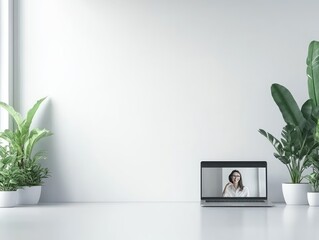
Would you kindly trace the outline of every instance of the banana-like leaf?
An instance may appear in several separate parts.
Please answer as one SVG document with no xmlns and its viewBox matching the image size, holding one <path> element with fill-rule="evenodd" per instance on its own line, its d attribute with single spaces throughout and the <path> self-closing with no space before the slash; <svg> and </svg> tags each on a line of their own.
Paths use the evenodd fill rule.
<svg viewBox="0 0 319 240">
<path fill-rule="evenodd" d="M 9 145 L 13 147 L 17 151 L 20 153 L 22 153 L 21 145 L 19 141 L 19 136 L 17 136 L 17 132 L 13 132 L 12 130 L 7 129 L 3 132 L 0 132 L 0 139 L 2 139 L 9 143 Z"/>
<path fill-rule="evenodd" d="M 318 119 L 315 131 L 314 139 L 318 142 L 319 142 L 319 119 Z"/>
<path fill-rule="evenodd" d="M 319 106 L 315 106 L 313 110 L 312 111 L 312 117 L 315 122 L 317 121 L 318 118 L 319 120 Z"/>
<path fill-rule="evenodd" d="M 45 160 L 47 157 L 47 152 L 43 151 L 40 151 L 36 153 L 31 160 L 32 161 L 35 163 L 40 161 L 41 160 Z"/>
<path fill-rule="evenodd" d="M 302 104 L 301 111 L 305 119 L 310 119 L 312 115 L 313 109 L 315 108 L 314 103 L 312 99 L 308 99 L 303 105 Z"/>
<path fill-rule="evenodd" d="M 276 153 L 274 153 L 274 156 L 278 159 L 284 164 L 289 164 L 291 162 L 290 159 L 284 156 L 282 156 Z"/>
<path fill-rule="evenodd" d="M 22 123 L 21 131 L 22 135 L 29 133 L 30 126 L 32 122 L 34 116 L 41 104 L 46 98 L 47 97 L 44 97 L 36 102 L 34 106 L 28 111 L 26 118 Z"/>
<path fill-rule="evenodd" d="M 262 129 L 260 129 L 257 131 L 267 138 L 277 151 L 277 152 L 281 152 L 281 151 L 283 147 L 280 141 L 271 134 L 267 132 Z"/>
<path fill-rule="evenodd" d="M 41 129 L 33 129 L 30 133 L 30 134 L 27 140 L 24 145 L 24 152 L 27 157 L 30 158 L 32 153 L 33 148 L 36 142 L 37 142 L 41 139 L 48 136 L 51 136 L 52 134 L 51 132 L 45 129 L 39 130 Z"/>
<path fill-rule="evenodd" d="M 272 84 L 271 89 L 272 96 L 274 100 L 279 108 L 281 112 L 285 122 L 288 124 L 301 127 L 305 124 L 305 119 L 295 100 L 289 90 L 283 86 L 279 84 Z"/>
<path fill-rule="evenodd" d="M 312 41 L 309 46 L 308 50 L 308 54 L 306 62 L 307 64 L 308 88 L 309 96 L 314 102 L 316 106 L 319 106 L 319 42 L 315 41 Z"/>
<path fill-rule="evenodd" d="M 23 121 L 22 117 L 21 117 L 20 113 L 19 113 L 11 106 L 3 102 L 0 102 L 0 107 L 4 108 L 13 118 L 14 119 L 17 126 L 19 130 L 20 132 L 21 130 L 21 125 Z"/>
</svg>

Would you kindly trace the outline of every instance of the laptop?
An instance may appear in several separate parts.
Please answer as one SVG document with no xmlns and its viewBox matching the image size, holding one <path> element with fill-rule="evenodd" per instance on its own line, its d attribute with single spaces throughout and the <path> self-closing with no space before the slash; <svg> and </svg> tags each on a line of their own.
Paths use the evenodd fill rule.
<svg viewBox="0 0 319 240">
<path fill-rule="evenodd" d="M 268 200 L 267 173 L 267 161 L 201 161 L 200 165 L 201 187 L 201 206 L 206 207 L 270 207 L 274 205 Z"/>
</svg>

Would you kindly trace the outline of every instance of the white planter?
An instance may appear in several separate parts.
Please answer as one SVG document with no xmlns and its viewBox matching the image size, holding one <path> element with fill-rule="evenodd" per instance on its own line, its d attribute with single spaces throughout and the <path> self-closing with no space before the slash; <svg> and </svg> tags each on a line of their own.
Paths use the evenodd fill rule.
<svg viewBox="0 0 319 240">
<path fill-rule="evenodd" d="M 0 207 L 15 207 L 17 204 L 17 199 L 18 195 L 17 191 L 0 191 Z"/>
<path fill-rule="evenodd" d="M 21 189 L 18 189 L 18 202 L 16 202 L 20 205 L 24 205 L 29 204 L 27 205 L 34 204 L 38 204 L 41 194 L 41 186 L 34 186 L 30 187 L 26 186 Z"/>
<path fill-rule="evenodd" d="M 308 192 L 307 195 L 308 202 L 310 206 L 319 206 L 319 192 Z"/>
<path fill-rule="evenodd" d="M 286 204 L 299 205 L 304 205 L 308 204 L 307 196 L 307 192 L 310 192 L 311 190 L 311 186 L 307 183 L 291 184 L 293 183 L 283 183 L 282 186 L 283 195 L 285 200 Z"/>
</svg>

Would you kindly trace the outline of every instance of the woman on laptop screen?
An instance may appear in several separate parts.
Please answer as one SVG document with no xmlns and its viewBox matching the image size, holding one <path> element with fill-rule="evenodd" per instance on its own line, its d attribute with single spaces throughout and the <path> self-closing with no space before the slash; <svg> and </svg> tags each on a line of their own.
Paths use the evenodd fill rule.
<svg viewBox="0 0 319 240">
<path fill-rule="evenodd" d="M 226 184 L 223 191 L 223 197 L 249 197 L 249 189 L 243 185 L 243 182 L 241 174 L 238 170 L 233 170 L 230 174 L 228 178 L 229 179 L 229 183 Z"/>
</svg>

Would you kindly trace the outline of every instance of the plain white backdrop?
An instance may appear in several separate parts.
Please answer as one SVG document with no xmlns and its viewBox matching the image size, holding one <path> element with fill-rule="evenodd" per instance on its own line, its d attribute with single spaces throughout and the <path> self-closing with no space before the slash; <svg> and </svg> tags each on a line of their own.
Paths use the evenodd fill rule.
<svg viewBox="0 0 319 240">
<path fill-rule="evenodd" d="M 273 101 L 270 92 L 271 83 L 277 82 L 289 88 L 300 105 L 308 98 L 305 60 L 309 41 L 319 38 L 317 10 L 319 6 L 317 1 L 227 1 L 130 0 L 14 0 L 14 94 L 15 106 L 24 114 L 40 97 L 48 96 L 34 122 L 34 126 L 48 128 L 55 134 L 41 143 L 39 147 L 49 152 L 49 159 L 45 164 L 50 168 L 52 177 L 46 182 L 41 200 L 45 202 L 118 201 L 198 201 L 200 196 L 200 159 L 224 160 L 267 160 L 269 165 L 269 192 L 271 201 L 282 201 L 281 182 L 290 180 L 286 168 L 273 157 L 273 149 L 269 142 L 257 132 L 260 127 L 278 136 L 284 124 L 280 113 Z"/>
</svg>

